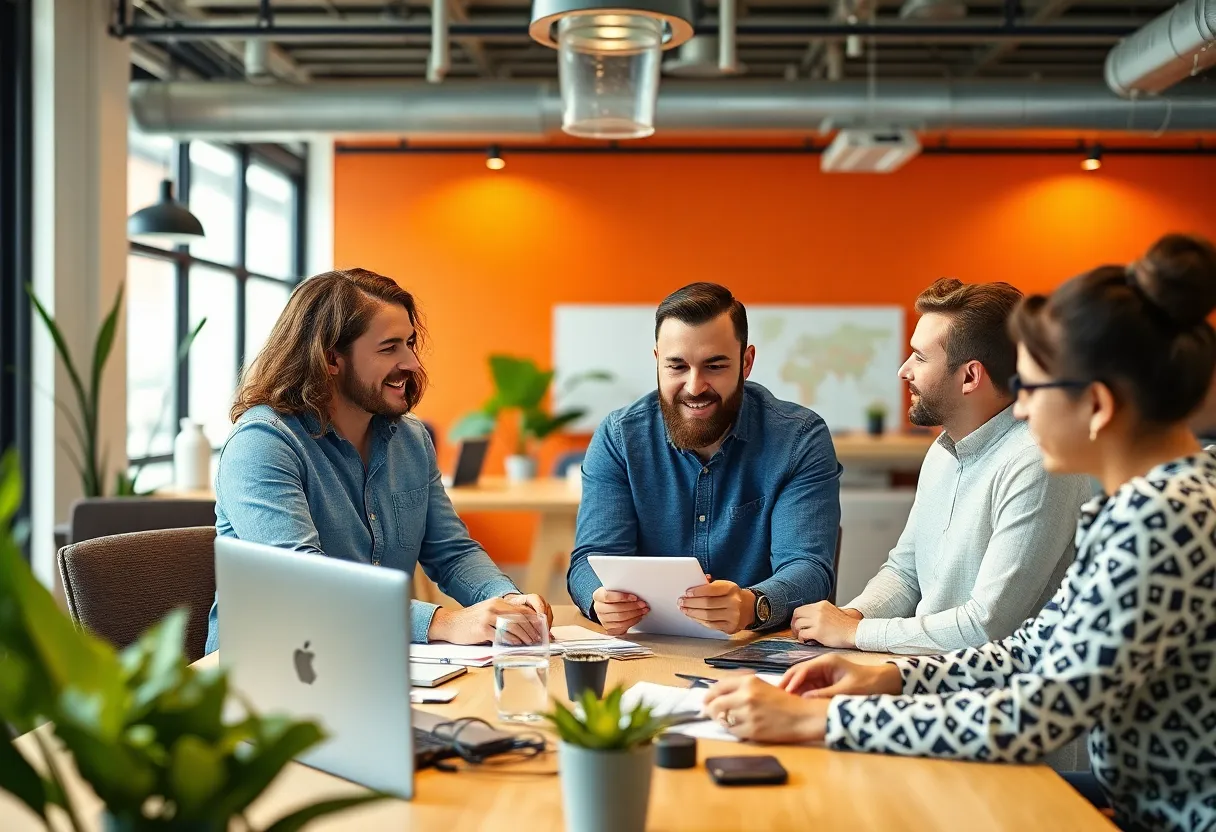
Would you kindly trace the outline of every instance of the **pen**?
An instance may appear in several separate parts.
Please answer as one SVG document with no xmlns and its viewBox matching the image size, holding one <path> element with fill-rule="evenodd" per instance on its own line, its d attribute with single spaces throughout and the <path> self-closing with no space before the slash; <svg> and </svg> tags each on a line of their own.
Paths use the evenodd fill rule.
<svg viewBox="0 0 1216 832">
<path fill-rule="evenodd" d="M 674 673 L 675 676 L 693 683 L 692 686 L 695 687 L 701 685 L 708 686 L 717 682 L 718 680 L 714 678 L 688 674 Z"/>
</svg>

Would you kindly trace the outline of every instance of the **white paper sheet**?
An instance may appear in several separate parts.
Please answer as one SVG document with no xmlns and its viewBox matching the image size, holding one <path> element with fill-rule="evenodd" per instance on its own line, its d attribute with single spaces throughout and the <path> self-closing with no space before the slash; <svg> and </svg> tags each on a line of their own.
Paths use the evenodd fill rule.
<svg viewBox="0 0 1216 832">
<path fill-rule="evenodd" d="M 622 697 L 622 711 L 629 711 L 640 702 L 651 707 L 652 713 L 658 716 L 694 711 L 701 712 L 708 689 L 704 687 L 686 688 L 640 681 L 627 690 Z M 714 720 L 709 720 L 674 727 L 669 731 L 699 738 L 735 742 L 740 741 Z M 782 677 L 774 674 L 756 674 L 758 678 L 770 684 L 777 684 Z"/>
</svg>

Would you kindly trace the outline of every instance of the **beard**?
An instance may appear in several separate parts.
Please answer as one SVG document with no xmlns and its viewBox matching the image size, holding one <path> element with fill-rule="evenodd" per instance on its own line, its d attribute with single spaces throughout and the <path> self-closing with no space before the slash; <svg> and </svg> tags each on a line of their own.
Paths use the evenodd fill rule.
<svg viewBox="0 0 1216 832">
<path fill-rule="evenodd" d="M 392 419 L 398 418 L 408 413 L 411 407 L 408 391 L 411 385 L 410 373 L 395 373 L 378 382 L 365 382 L 350 367 L 345 371 L 338 374 L 338 391 L 353 404 L 369 413 Z M 407 395 L 400 403 L 394 403 L 386 399 L 382 391 L 387 382 L 398 382 L 405 379 Z"/>
<path fill-rule="evenodd" d="M 742 406 L 744 382 L 741 370 L 737 389 L 724 402 L 715 391 L 709 390 L 699 396 L 691 397 L 679 392 L 671 403 L 667 401 L 660 390 L 659 395 L 660 408 L 669 437 L 674 446 L 682 450 L 694 450 L 710 446 L 722 438 L 734 423 Z M 688 418 L 681 410 L 684 403 L 719 403 L 714 415 L 704 419 Z"/>
<path fill-rule="evenodd" d="M 911 424 L 920 427 L 935 427 L 942 426 L 945 422 L 949 409 L 943 397 L 938 395 L 938 391 L 922 391 L 910 385 L 909 390 L 918 396 L 909 409 L 908 418 Z"/>
</svg>

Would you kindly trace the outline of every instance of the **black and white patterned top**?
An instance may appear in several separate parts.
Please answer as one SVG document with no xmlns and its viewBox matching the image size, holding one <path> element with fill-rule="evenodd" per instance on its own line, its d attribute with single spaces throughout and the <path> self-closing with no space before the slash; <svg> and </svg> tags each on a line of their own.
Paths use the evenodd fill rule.
<svg viewBox="0 0 1216 832">
<path fill-rule="evenodd" d="M 905 696 L 834 697 L 829 710 L 826 741 L 831 748 L 979 760 L 1032 762 L 1092 728 L 1089 741 L 1093 769 L 1121 820 L 1155 830 L 1216 831 L 1216 453 L 1209 451 L 1160 466 L 1122 486 L 1113 497 L 1097 497 L 1084 506 L 1077 534 L 1077 557 L 1055 596 L 1040 613 L 1005 640 L 940 656 L 896 660 L 903 677 Z"/>
</svg>

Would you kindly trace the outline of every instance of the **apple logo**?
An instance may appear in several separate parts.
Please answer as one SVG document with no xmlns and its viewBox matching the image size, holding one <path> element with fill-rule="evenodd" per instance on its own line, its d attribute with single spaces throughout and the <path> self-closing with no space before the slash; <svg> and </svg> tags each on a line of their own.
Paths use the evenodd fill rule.
<svg viewBox="0 0 1216 832">
<path fill-rule="evenodd" d="M 316 680 L 316 674 L 312 665 L 312 661 L 315 654 L 307 649 L 311 643 L 306 641 L 302 649 L 295 650 L 293 658 L 297 675 L 301 682 L 311 685 Z"/>
</svg>

